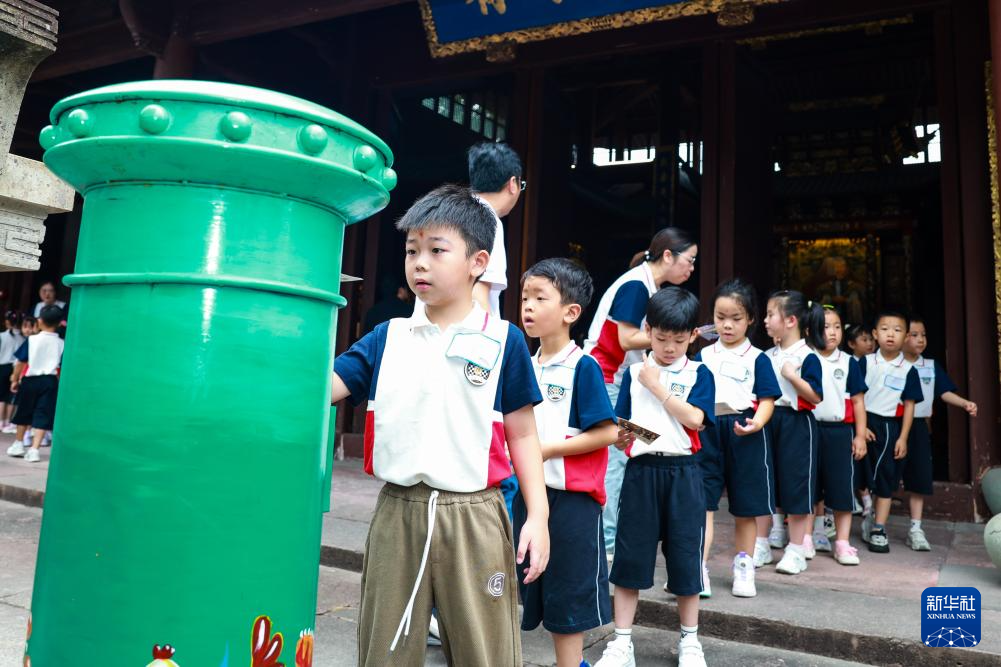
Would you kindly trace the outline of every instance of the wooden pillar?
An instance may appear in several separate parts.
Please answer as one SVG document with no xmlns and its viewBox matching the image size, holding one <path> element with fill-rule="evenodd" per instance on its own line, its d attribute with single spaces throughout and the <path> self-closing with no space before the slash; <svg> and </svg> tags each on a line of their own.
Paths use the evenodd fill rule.
<svg viewBox="0 0 1001 667">
<path fill-rule="evenodd" d="M 963 257 L 961 233 L 961 219 L 958 126 L 953 65 L 955 57 L 952 28 L 952 15 L 948 9 L 941 9 L 935 15 L 935 61 L 942 157 L 940 171 L 943 264 L 947 280 L 943 281 L 944 297 L 945 364 L 964 390 L 965 370 L 967 366 L 965 332 Z M 948 442 L 949 482 L 967 483 L 971 481 L 970 469 L 968 424 L 966 419 L 958 417 L 948 419 Z"/>
<path fill-rule="evenodd" d="M 702 128 L 704 151 L 701 198 L 701 221 L 699 239 L 699 262 L 700 268 L 699 289 L 704 320 L 709 316 L 710 306 L 708 300 L 718 282 L 733 275 L 734 270 L 736 146 L 736 55 L 733 42 L 710 42 L 703 47 Z"/>
</svg>

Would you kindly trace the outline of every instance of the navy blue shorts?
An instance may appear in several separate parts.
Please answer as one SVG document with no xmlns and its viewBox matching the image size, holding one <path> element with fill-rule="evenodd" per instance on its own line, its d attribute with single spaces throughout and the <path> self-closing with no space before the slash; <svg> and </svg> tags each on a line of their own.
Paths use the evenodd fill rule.
<svg viewBox="0 0 1001 667">
<path fill-rule="evenodd" d="M 895 443 L 899 439 L 901 427 L 901 419 L 896 417 L 885 417 L 867 413 L 867 427 L 876 435 L 876 441 L 868 443 L 867 457 L 872 473 L 872 484 L 870 488 L 871 493 L 877 497 L 890 499 L 899 486 L 902 468 L 901 462 L 894 458 L 894 451 Z"/>
<path fill-rule="evenodd" d="M 54 375 L 43 375 L 41 376 L 27 376 L 23 378 L 19 386 L 18 397 L 18 403 L 11 421 L 15 425 L 31 426 L 36 429 L 51 431 L 53 429 L 58 389 L 58 377 Z"/>
<path fill-rule="evenodd" d="M 534 583 L 524 584 L 524 567 L 517 568 L 520 598 L 524 609 L 521 626 L 523 631 L 531 631 L 541 623 L 550 633 L 571 634 L 587 631 L 612 621 L 608 582 L 607 561 L 604 545 L 601 505 L 588 494 L 547 488 L 549 507 L 550 559 L 546 570 Z M 521 529 L 527 518 L 527 510 L 520 491 L 513 500 L 515 545 L 519 543 Z"/>
<path fill-rule="evenodd" d="M 825 506 L 835 511 L 851 512 L 854 508 L 854 494 L 856 487 L 856 463 L 851 450 L 855 432 L 854 425 L 841 422 L 821 422 L 818 425 L 820 440 L 818 478 L 818 497 L 824 500 Z"/>
<path fill-rule="evenodd" d="M 614 585 L 637 590 L 649 589 L 653 586 L 658 541 L 667 563 L 669 591 L 678 596 L 696 595 L 702 591 L 702 558 L 705 524 L 705 496 L 701 469 L 695 456 L 660 456 L 648 454 L 629 459 L 625 471 L 620 498 L 615 553 L 610 579 Z"/>
<path fill-rule="evenodd" d="M 716 511 L 724 486 L 727 492 L 729 511 L 733 516 L 742 517 L 766 516 L 775 512 L 775 482 L 770 428 L 767 424 L 764 429 L 747 436 L 738 436 L 733 429 L 734 423 L 754 417 L 754 411 L 749 409 L 738 415 L 717 415 L 715 426 L 710 425 L 699 435 L 704 448 L 698 454 L 704 478 L 707 511 Z M 702 458 L 708 448 L 710 455 Z"/>
<path fill-rule="evenodd" d="M 903 480 L 905 491 L 926 495 L 933 495 L 933 473 L 931 436 L 928 427 L 928 422 L 926 418 L 915 417 L 909 434 L 907 454 L 903 462 Z"/>
<path fill-rule="evenodd" d="M 816 420 L 810 411 L 797 411 L 787 407 L 776 407 L 771 421 L 775 470 L 777 503 L 785 513 L 793 515 L 811 514 L 817 499 L 817 473 L 819 462 L 819 438 Z"/>
</svg>

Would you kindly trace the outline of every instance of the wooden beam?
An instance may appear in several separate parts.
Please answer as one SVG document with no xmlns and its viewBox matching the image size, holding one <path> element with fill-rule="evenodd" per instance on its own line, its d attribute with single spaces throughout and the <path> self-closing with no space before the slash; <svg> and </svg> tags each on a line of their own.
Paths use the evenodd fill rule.
<svg viewBox="0 0 1001 667">
<path fill-rule="evenodd" d="M 120 19 L 92 26 L 80 31 L 61 35 L 56 52 L 42 63 L 31 78 L 32 83 L 73 74 L 144 57 L 149 55 L 137 47 L 125 22 Z"/>
<path fill-rule="evenodd" d="M 717 282 L 718 260 L 718 239 L 720 148 L 721 45 L 714 41 L 705 43 L 702 52 L 702 111 L 703 169 L 701 184 L 699 250 L 699 294 L 704 296 L 701 300 L 701 321 L 707 321 L 711 314 L 711 308 L 706 297 L 712 293 Z"/>
</svg>

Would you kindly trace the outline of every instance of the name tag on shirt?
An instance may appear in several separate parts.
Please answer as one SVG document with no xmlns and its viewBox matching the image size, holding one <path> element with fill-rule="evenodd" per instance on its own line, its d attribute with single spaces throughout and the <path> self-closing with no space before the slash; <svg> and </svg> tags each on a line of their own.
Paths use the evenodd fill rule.
<svg viewBox="0 0 1001 667">
<path fill-rule="evenodd" d="M 724 361 L 720 367 L 720 374 L 724 376 L 735 380 L 739 382 L 743 382 L 749 379 L 750 375 L 749 369 L 742 365 L 731 362 Z"/>
<path fill-rule="evenodd" d="M 887 375 L 884 378 L 884 385 L 890 389 L 897 391 L 902 391 L 905 386 L 905 379 L 897 376 Z"/>
<path fill-rule="evenodd" d="M 447 357 L 461 359 L 487 371 L 493 370 L 499 358 L 501 347 L 500 342 L 482 333 L 456 333 L 450 343 L 446 353 Z"/>
</svg>

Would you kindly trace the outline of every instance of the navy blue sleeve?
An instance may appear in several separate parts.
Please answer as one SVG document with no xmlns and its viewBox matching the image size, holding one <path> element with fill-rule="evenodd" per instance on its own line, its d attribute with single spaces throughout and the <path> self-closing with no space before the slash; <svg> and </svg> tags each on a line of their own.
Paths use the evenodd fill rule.
<svg viewBox="0 0 1001 667">
<path fill-rule="evenodd" d="M 591 357 L 585 354 L 578 363 L 574 374 L 573 401 L 569 426 L 580 430 L 584 432 L 603 421 L 615 421 L 615 415 L 605 387 L 603 376 L 599 364 Z"/>
<path fill-rule="evenodd" d="M 849 396 L 854 396 L 858 394 L 864 394 L 868 389 L 865 383 L 860 364 L 853 358 L 849 358 L 849 365 L 846 389 Z"/>
<path fill-rule="evenodd" d="M 643 282 L 634 280 L 622 284 L 617 291 L 614 298 L 608 314 L 609 319 L 619 322 L 626 322 L 638 328 L 644 320 L 648 301 L 650 297 L 648 288 Z"/>
<path fill-rule="evenodd" d="M 867 358 L 868 357 L 864 356 L 857 360 L 858 365 L 863 378 L 864 379 L 866 375 L 867 371 Z"/>
<path fill-rule="evenodd" d="M 920 385 L 920 379 L 915 367 L 911 367 L 907 374 L 904 388 L 901 394 L 901 401 L 913 400 L 917 403 L 922 402 L 924 397 Z"/>
<path fill-rule="evenodd" d="M 800 372 L 801 378 L 806 381 L 821 399 L 823 398 L 822 368 L 819 359 L 815 353 L 810 353 L 804 360 Z"/>
<path fill-rule="evenodd" d="M 379 325 L 372 331 L 360 339 L 345 352 L 334 359 L 334 371 L 345 384 L 350 392 L 349 401 L 352 405 L 356 406 L 372 397 L 374 393 L 374 378 L 385 343 L 388 326 L 388 322 Z"/>
<path fill-rule="evenodd" d="M 754 376 L 754 384 L 752 390 L 757 399 L 770 398 L 779 398 L 782 394 L 772 364 L 765 353 L 758 355 L 755 361 Z"/>
<path fill-rule="evenodd" d="M 702 362 L 701 349 L 695 354 L 695 355 L 693 359 L 695 361 Z"/>
<path fill-rule="evenodd" d="M 29 344 L 26 338 L 21 345 L 14 353 L 14 358 L 20 362 L 27 363 L 28 361 Z"/>
<path fill-rule="evenodd" d="M 715 424 L 715 384 L 713 375 L 707 366 L 701 365 L 697 370 L 696 381 L 689 394 L 687 401 L 690 404 L 700 409 L 704 412 L 704 417 L 703 424 Z"/>
<path fill-rule="evenodd" d="M 618 418 L 631 419 L 631 369 L 627 368 L 624 372 L 620 386 L 618 397 L 615 407 L 615 413 Z"/>
<path fill-rule="evenodd" d="M 958 388 L 945 371 L 945 370 L 938 361 L 934 361 L 935 373 L 934 397 L 940 397 L 947 392 L 956 392 Z"/>
<path fill-rule="evenodd" d="M 542 398 L 532 365 L 531 358 L 523 333 L 509 322 L 509 329 L 504 351 L 498 390 L 497 408 L 502 414 L 507 415 L 529 405 L 533 406 L 541 402 Z"/>
</svg>

